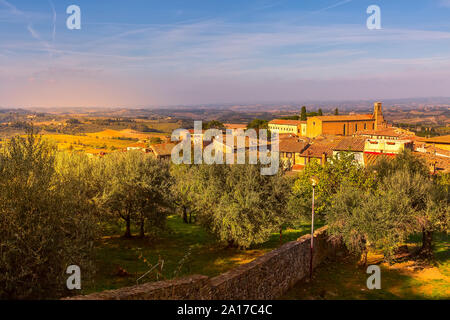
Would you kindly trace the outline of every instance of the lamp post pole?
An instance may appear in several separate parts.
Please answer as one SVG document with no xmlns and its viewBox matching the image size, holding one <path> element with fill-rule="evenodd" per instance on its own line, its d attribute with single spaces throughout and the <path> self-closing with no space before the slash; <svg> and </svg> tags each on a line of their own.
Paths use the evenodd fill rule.
<svg viewBox="0 0 450 320">
<path fill-rule="evenodd" d="M 311 227 L 311 231 L 310 250 L 310 280 L 312 280 L 313 264 L 313 258 L 314 238 L 314 211 L 315 191 L 315 185 L 313 182 L 312 206 L 312 212 Z"/>
</svg>

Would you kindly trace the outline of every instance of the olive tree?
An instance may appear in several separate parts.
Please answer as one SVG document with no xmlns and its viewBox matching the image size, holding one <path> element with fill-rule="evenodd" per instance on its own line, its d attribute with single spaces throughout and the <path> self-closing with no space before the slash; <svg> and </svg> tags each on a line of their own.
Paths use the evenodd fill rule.
<svg viewBox="0 0 450 320">
<path fill-rule="evenodd" d="M 104 158 L 104 166 L 103 173 L 104 187 L 102 196 L 99 198 L 99 202 L 106 212 L 117 216 L 125 222 L 125 232 L 124 237 L 131 238 L 131 224 L 134 223 L 139 227 L 140 237 L 144 237 L 146 232 L 145 227 L 147 224 L 147 229 L 153 232 L 164 228 L 167 215 L 167 211 L 170 207 L 170 188 L 172 181 L 169 170 L 169 166 L 167 162 L 157 160 L 150 155 L 137 151 L 123 153 L 116 153 L 108 155 Z"/>
<path fill-rule="evenodd" d="M 281 172 L 272 176 L 265 176 L 260 174 L 261 165 L 244 164 L 246 165 L 203 165 L 198 168 L 197 176 L 198 190 L 196 203 L 199 213 L 201 222 L 222 241 L 226 242 L 230 246 L 236 246 L 242 248 L 247 248 L 254 244 L 265 242 L 273 232 L 279 230 L 281 224 L 285 222 L 284 216 L 288 195 L 290 190 Z"/>
<path fill-rule="evenodd" d="M 0 155 L 0 299 L 21 299 L 54 298 L 67 294 L 66 287 L 66 268 L 70 265 L 78 265 L 82 271 L 82 279 L 87 280 L 91 270 L 92 252 L 96 226 L 92 203 L 84 190 L 84 181 L 88 176 L 85 165 L 77 171 L 56 170 L 56 149 L 31 132 L 25 137 L 15 137 L 6 143 Z M 67 161 L 62 161 L 60 165 L 68 166 Z M 70 163 L 75 166 L 76 160 Z"/>
</svg>

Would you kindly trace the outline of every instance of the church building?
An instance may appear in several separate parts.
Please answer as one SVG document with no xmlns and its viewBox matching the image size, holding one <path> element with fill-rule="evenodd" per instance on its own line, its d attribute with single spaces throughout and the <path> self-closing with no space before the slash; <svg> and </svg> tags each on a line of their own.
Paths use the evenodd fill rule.
<svg viewBox="0 0 450 320">
<path fill-rule="evenodd" d="M 307 137 L 313 138 L 322 135 L 337 135 L 350 136 L 359 131 L 372 130 L 377 130 L 387 127 L 382 112 L 382 103 L 377 101 L 374 105 L 374 110 L 373 114 L 346 115 L 322 116 L 315 116 L 307 119 Z"/>
</svg>

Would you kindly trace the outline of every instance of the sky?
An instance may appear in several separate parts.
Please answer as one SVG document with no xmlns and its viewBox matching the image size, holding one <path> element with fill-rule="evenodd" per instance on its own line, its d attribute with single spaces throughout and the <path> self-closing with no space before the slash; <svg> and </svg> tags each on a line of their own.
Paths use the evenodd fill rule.
<svg viewBox="0 0 450 320">
<path fill-rule="evenodd" d="M 402 98 L 450 96 L 450 0 L 404 1 L 400 0 L 192 0 L 0 0 L 0 107 L 140 107 L 203 104 L 302 102 L 316 100 L 376 100 Z M 65 12 L 69 5 L 78 5 L 81 11 L 81 30 L 69 30 L 65 23 L 70 15 Z M 381 29 L 370 31 L 365 23 L 370 15 L 366 11 L 369 5 L 378 5 L 381 12 Z"/>
</svg>

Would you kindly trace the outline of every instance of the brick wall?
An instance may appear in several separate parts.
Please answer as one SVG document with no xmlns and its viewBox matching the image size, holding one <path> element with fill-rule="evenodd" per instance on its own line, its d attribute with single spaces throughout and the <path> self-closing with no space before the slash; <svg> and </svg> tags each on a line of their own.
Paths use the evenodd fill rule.
<svg viewBox="0 0 450 320">
<path fill-rule="evenodd" d="M 282 295 L 298 281 L 309 275 L 310 247 L 310 235 L 305 235 L 296 241 L 290 242 L 262 256 L 247 264 L 242 265 L 218 276 L 211 278 L 200 275 L 195 275 L 180 279 L 150 283 L 141 285 L 96 293 L 90 295 L 73 297 L 67 299 L 124 300 L 211 300 L 252 300 L 274 299 Z M 326 258 L 334 258 L 337 252 L 344 249 L 341 244 L 330 241 L 326 233 L 327 227 L 323 227 L 315 232 L 314 268 Z"/>
</svg>

